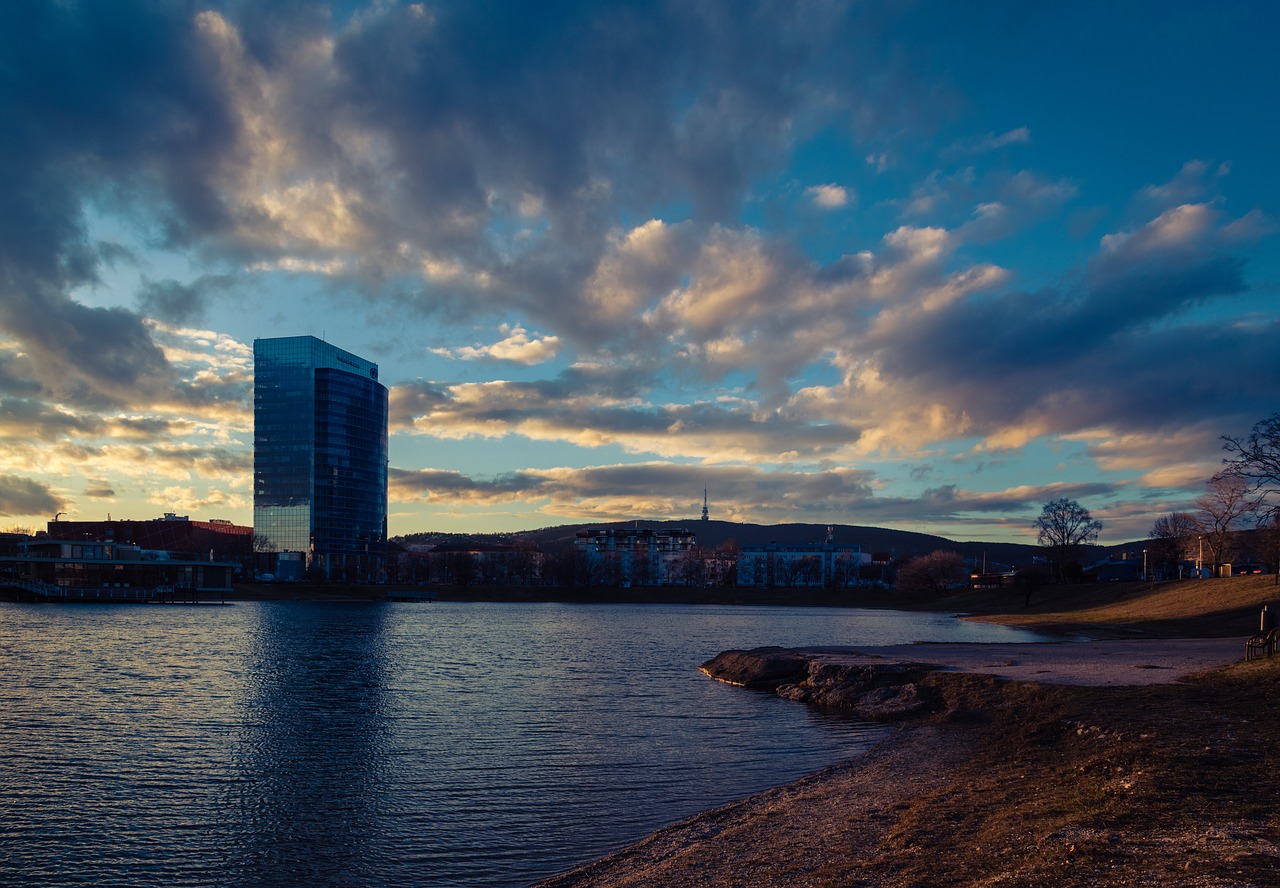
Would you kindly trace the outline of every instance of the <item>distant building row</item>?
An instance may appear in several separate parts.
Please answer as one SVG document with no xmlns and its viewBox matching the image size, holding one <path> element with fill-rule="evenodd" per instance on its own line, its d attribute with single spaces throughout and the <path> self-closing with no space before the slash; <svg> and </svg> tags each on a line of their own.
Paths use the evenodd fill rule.
<svg viewBox="0 0 1280 888">
<path fill-rule="evenodd" d="M 703 587 L 739 586 L 756 587 L 839 588 L 873 584 L 885 575 L 859 547 L 838 545 L 829 539 L 822 544 L 781 546 L 776 544 L 710 549 L 698 546 L 696 535 L 691 530 L 628 527 L 594 529 L 577 532 L 571 551 L 551 556 L 528 544 L 452 543 L 410 549 L 396 571 L 402 578 L 419 582 L 466 585 L 553 585 L 639 587 L 654 586 Z"/>
</svg>

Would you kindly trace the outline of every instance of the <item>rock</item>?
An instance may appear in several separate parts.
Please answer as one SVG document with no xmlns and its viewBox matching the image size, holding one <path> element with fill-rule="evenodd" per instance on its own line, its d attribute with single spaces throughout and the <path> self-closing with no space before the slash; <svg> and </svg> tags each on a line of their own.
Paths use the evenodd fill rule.
<svg viewBox="0 0 1280 888">
<path fill-rule="evenodd" d="M 894 720 L 912 715 L 927 707 L 927 701 L 920 696 L 918 685 L 913 682 L 899 686 L 876 688 L 861 696 L 854 708 L 859 715 L 872 720 Z"/>
<path fill-rule="evenodd" d="M 744 651 L 725 651 L 701 666 L 703 673 L 722 681 L 751 688 L 772 689 L 784 699 L 845 711 L 867 720 L 892 720 L 908 717 L 927 708 L 931 702 L 923 696 L 917 681 L 924 673 L 936 667 L 905 663 L 833 664 L 783 648 L 767 647 Z"/>
<path fill-rule="evenodd" d="M 725 651 L 703 664 L 700 669 L 712 678 L 732 684 L 753 688 L 772 689 L 805 676 L 809 666 L 809 659 L 787 649 L 776 647 L 764 647 L 746 651 Z"/>
</svg>

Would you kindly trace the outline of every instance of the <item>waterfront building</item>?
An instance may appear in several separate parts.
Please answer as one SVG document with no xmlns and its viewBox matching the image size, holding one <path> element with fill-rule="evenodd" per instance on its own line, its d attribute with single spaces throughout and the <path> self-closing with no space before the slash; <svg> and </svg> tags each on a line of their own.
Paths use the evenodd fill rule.
<svg viewBox="0 0 1280 888">
<path fill-rule="evenodd" d="M 253 529 L 224 519 L 196 520 L 166 512 L 162 518 L 142 520 L 123 519 L 89 520 L 51 520 L 47 525 L 48 538 L 83 542 L 89 541 L 136 546 L 143 550 L 161 550 L 186 559 L 249 562 L 253 552 Z"/>
<path fill-rule="evenodd" d="M 588 582 L 595 584 L 652 586 L 667 585 L 686 585 L 686 567 L 696 545 L 696 536 L 687 529 L 669 529 L 627 528 L 587 529 L 576 534 L 575 549 L 587 569 Z"/>
<path fill-rule="evenodd" d="M 21 597 L 52 601 L 154 602 L 225 596 L 231 592 L 234 575 L 239 565 L 233 562 L 205 560 L 159 550 L 143 549 L 136 545 L 94 541 L 39 538 L 20 542 L 18 555 L 0 556 L 0 587 Z"/>
<path fill-rule="evenodd" d="M 738 586 L 761 587 L 845 588 L 863 583 L 863 567 L 872 564 L 872 557 L 856 546 L 843 546 L 835 544 L 829 529 L 826 542 L 821 544 L 784 546 L 772 542 L 762 546 L 743 546 L 738 557 L 737 582 Z"/>
<path fill-rule="evenodd" d="M 346 582 L 368 582 L 383 579 L 386 560 L 388 437 L 388 391 L 378 380 L 378 365 L 314 337 L 300 336 L 254 340 L 254 545 L 259 551 L 302 553 L 311 575 Z"/>
</svg>

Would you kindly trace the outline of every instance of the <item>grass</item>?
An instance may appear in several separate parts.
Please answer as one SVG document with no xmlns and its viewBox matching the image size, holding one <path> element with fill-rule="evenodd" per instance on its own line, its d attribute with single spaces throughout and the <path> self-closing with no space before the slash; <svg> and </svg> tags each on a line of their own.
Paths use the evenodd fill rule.
<svg viewBox="0 0 1280 888">
<path fill-rule="evenodd" d="M 934 604 L 975 615 L 983 620 L 1049 632 L 1091 634 L 1096 636 L 1209 637 L 1245 637 L 1257 631 L 1261 607 L 1266 604 L 1280 616 L 1280 590 L 1275 576 L 1257 575 L 1241 577 L 1154 583 L 1099 584 L 1055 587 L 1034 591 L 1030 605 L 1024 605 L 1023 595 L 1007 590 L 980 591 L 956 596 Z"/>
</svg>

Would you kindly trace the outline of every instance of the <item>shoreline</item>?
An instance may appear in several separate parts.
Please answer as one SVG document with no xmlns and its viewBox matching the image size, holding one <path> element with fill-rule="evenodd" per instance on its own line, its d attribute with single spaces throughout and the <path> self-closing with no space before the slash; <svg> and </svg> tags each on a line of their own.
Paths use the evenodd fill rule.
<svg viewBox="0 0 1280 888">
<path fill-rule="evenodd" d="M 661 829 L 643 839 L 596 860 L 536 883 L 537 888 L 575 888 L 581 886 L 667 885 L 682 884 L 717 885 L 790 886 L 837 878 L 859 883 L 857 860 L 868 859 L 893 827 L 892 813 L 904 793 L 934 792 L 947 781 L 946 773 L 971 753 L 978 739 L 975 730 L 948 731 L 936 726 L 902 726 L 866 752 L 796 780 L 707 811 Z M 927 757 L 933 767 L 924 770 L 918 763 Z"/>
<path fill-rule="evenodd" d="M 868 692 L 889 711 L 861 710 L 863 717 L 901 720 L 894 732 L 866 753 L 796 780 L 668 826 L 622 849 L 537 883 L 540 888 L 682 884 L 776 886 L 846 884 L 877 886 L 1008 882 L 1014 884 L 1175 883 L 1197 885 L 1267 885 L 1280 870 L 1279 775 L 1267 765 L 1280 735 L 1280 658 L 1243 663 L 1242 636 L 1222 639 L 1160 639 L 1019 644 L 1022 662 L 1013 662 L 1004 645 L 907 645 L 878 649 L 763 649 L 772 666 L 739 661 L 716 671 L 726 652 L 704 665 L 706 675 L 742 686 L 768 689 L 808 704 L 859 712 Z M 1094 663 L 1071 674 L 1052 674 L 1091 649 Z M 1055 663 L 1036 663 L 1027 651 L 1053 651 Z M 1123 650 L 1130 657 L 1123 669 L 1115 658 Z M 1194 657 L 1179 652 L 1200 646 Z"/>
<path fill-rule="evenodd" d="M 1269 766 L 1276 730 L 1258 733 L 1254 713 L 1233 706 L 1214 712 L 1214 702 L 1231 700 L 1244 689 L 1265 689 L 1271 715 L 1277 711 L 1277 664 L 1265 661 L 1227 668 L 1191 683 L 1137 688 L 1056 687 L 976 675 L 933 673 L 947 706 L 926 721 L 905 723 L 865 755 L 668 826 L 620 850 L 537 883 L 538 888 L 698 885 L 771 887 L 846 884 L 865 886 L 984 884 L 1040 885 L 1147 884 L 1267 886 L 1280 871 L 1279 816 L 1274 807 L 1280 780 Z"/>
</svg>

